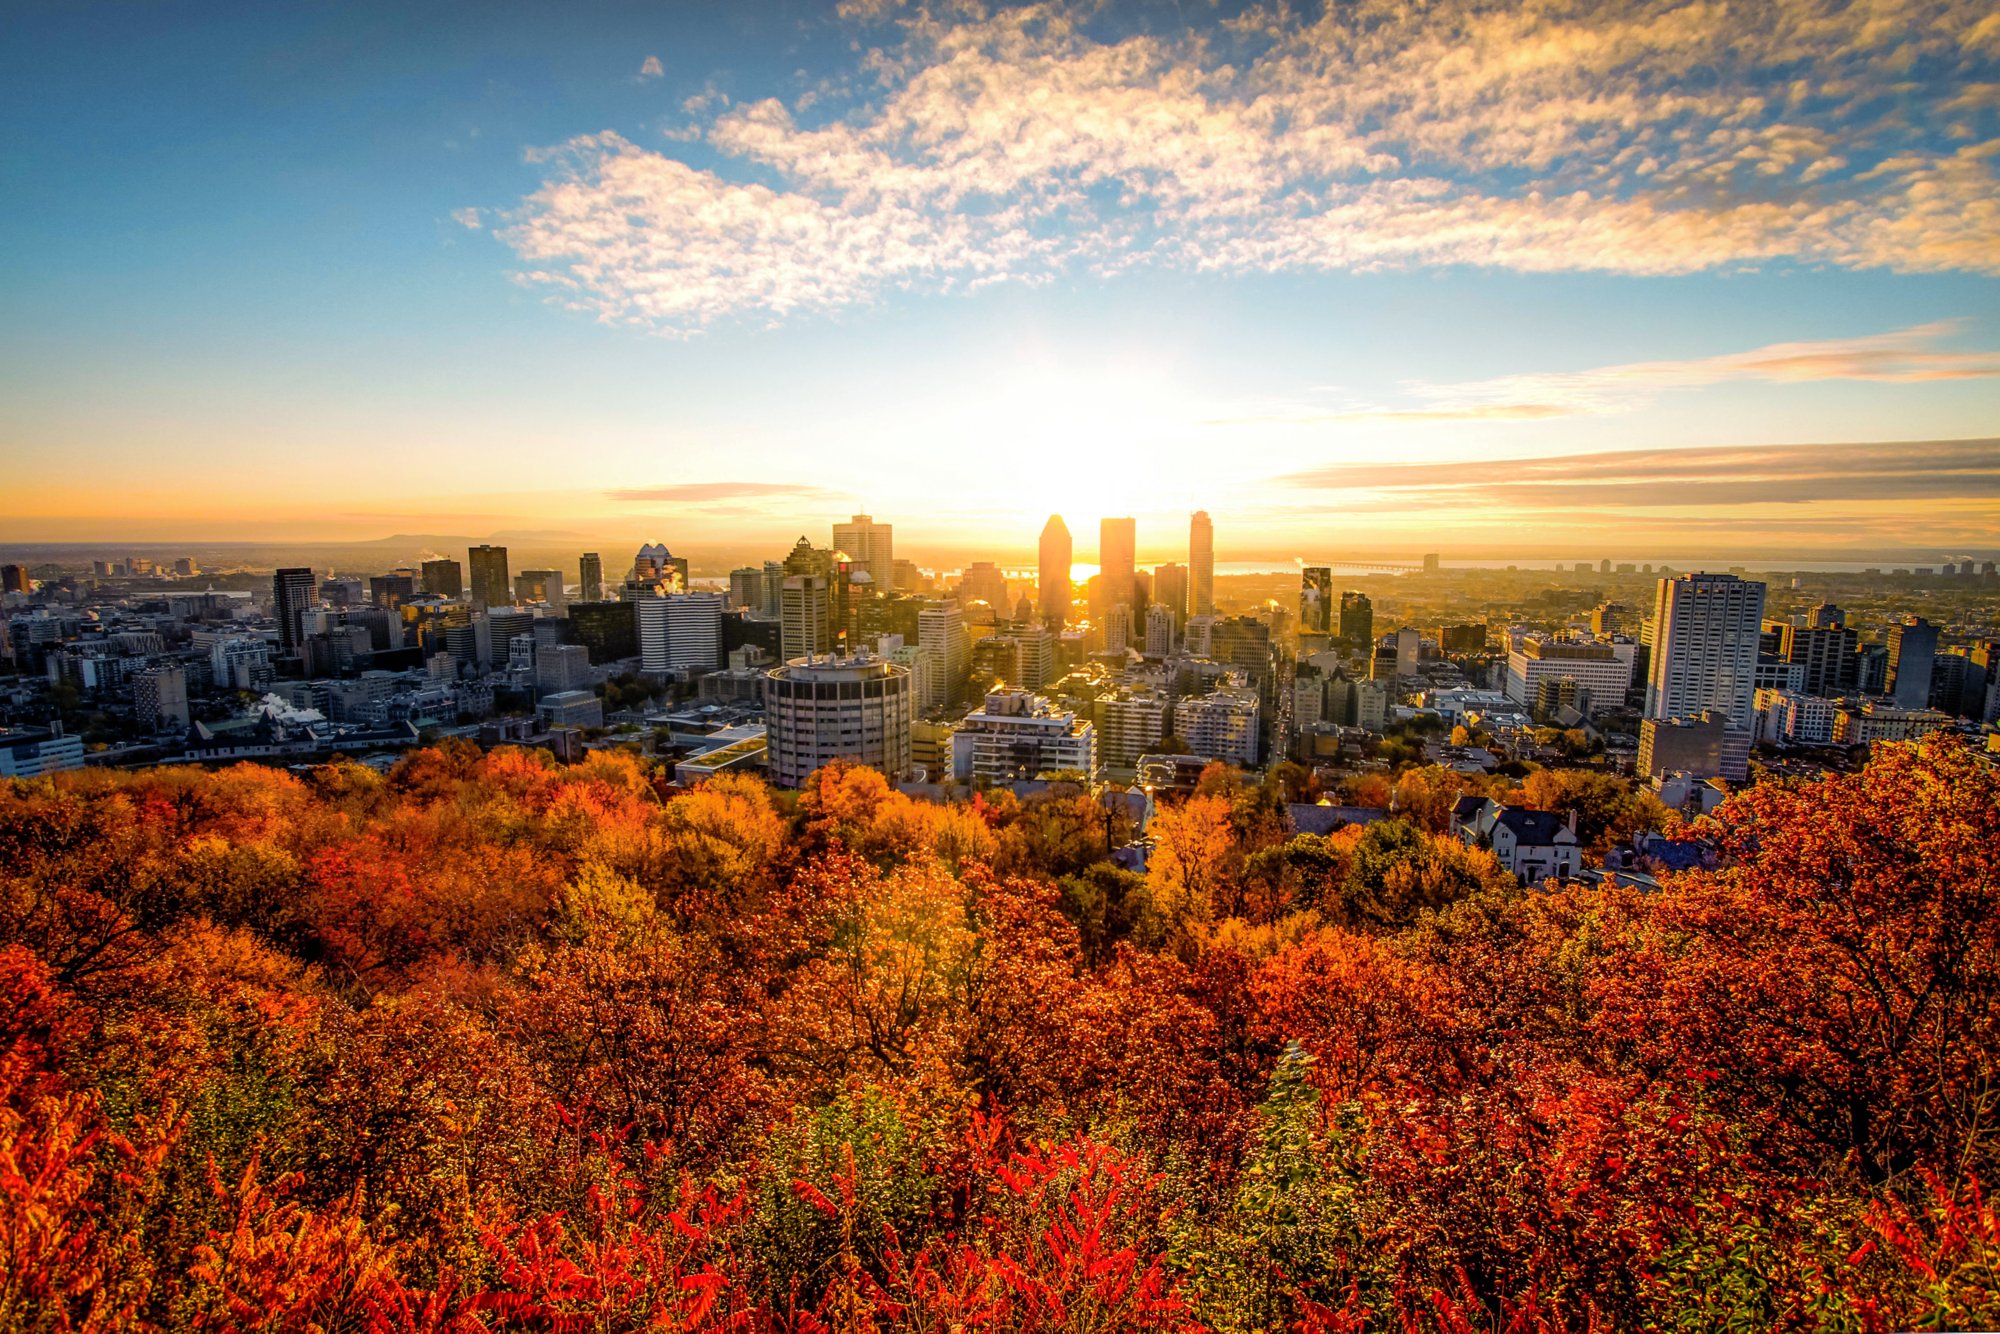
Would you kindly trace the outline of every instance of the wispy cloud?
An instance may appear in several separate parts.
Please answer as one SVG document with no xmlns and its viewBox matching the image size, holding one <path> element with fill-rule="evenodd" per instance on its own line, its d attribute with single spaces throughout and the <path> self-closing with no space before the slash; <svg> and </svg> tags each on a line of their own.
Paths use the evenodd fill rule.
<svg viewBox="0 0 2000 1334">
<path fill-rule="evenodd" d="M 1916 500 L 1990 503 L 2000 499 L 2000 439 L 1623 451 L 1440 463 L 1338 464 L 1279 477 L 1284 486 L 1369 494 L 1383 507 L 1422 508 L 1476 507 L 1498 511 L 1610 509 L 1686 510 L 1831 502 L 1896 503 Z"/>
<path fill-rule="evenodd" d="M 1661 393 L 1738 382 L 1795 383 L 1841 380 L 1907 384 L 2000 377 L 2000 351 L 1957 351 L 1938 345 L 1964 328 L 1964 321 L 1942 321 L 1858 338 L 1786 342 L 1714 356 L 1624 363 L 1567 372 L 1528 373 L 1450 384 L 1409 381 L 1402 387 L 1420 406 L 1272 407 L 1210 421 L 1211 425 L 1273 424 L 1304 425 L 1348 421 L 1440 422 L 1530 420 L 1621 411 L 1649 403 Z"/>
<path fill-rule="evenodd" d="M 700 503 L 734 501 L 757 498 L 768 499 L 825 499 L 838 497 L 841 493 L 817 486 L 777 483 L 745 482 L 707 482 L 664 485 L 658 487 L 611 490 L 605 494 L 611 500 L 630 503 L 661 502 Z"/>
<path fill-rule="evenodd" d="M 662 60 L 656 55 L 648 55 L 642 63 L 639 73 L 640 79 L 659 78 L 664 77 L 664 70 Z"/>
<path fill-rule="evenodd" d="M 1282 272 L 1446 265 L 1656 274 L 1784 263 L 2000 273 L 2000 119 L 1977 89 L 2000 80 L 2000 45 L 1983 0 L 1934 0 L 1886 9 L 1827 0 L 1774 0 L 1762 5 L 1566 0 L 1530 7 L 1492 0 L 1355 0 L 1308 15 L 1276 3 L 1203 30 L 1136 31 L 1108 8 L 1034 4 L 996 10 L 850 5 L 843 12 L 865 37 L 860 68 L 830 86 L 874 87 L 872 94 L 689 105 L 710 150 L 744 170 L 704 170 L 610 132 L 576 138 L 547 158 L 556 171 L 505 229 L 531 281 L 595 316 L 683 333 L 743 312 L 773 317 L 867 301 L 897 287 L 942 291 L 1155 264 L 1222 272 Z"/>
</svg>

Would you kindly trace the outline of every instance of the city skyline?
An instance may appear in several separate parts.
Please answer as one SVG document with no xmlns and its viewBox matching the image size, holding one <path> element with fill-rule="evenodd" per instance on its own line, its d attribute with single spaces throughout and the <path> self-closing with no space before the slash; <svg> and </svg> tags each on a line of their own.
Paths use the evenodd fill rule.
<svg viewBox="0 0 2000 1334">
<path fill-rule="evenodd" d="M 0 1331 L 173 1329 L 959 1331 L 1895 1330 L 2000 1328 L 2000 471 L 2000 13 L 1986 0 L 604 0 L 592 5 L 15 0 L 0 39 L 0 997 Z"/>
<path fill-rule="evenodd" d="M 1908 545 L 1914 517 L 1941 551 L 1986 549 L 2000 521 L 2000 211 L 1994 203 L 2000 34 L 1979 6 L 1951 1 L 1888 38 L 1857 11 L 1807 5 L 1691 17 L 1670 5 L 1293 10 L 1148 4 L 973 11 L 889 6 L 606 9 L 586 26 L 527 10 L 405 20 L 387 7 L 281 14 L 189 6 L 28 9 L 0 63 L 0 103 L 12 128 L 1 217 L 9 493 L 0 542 L 355 541 L 417 531 L 496 540 L 527 530 L 595 546 L 662 531 L 681 547 L 778 538 L 846 511 L 891 515 L 908 549 L 1031 547 L 1037 524 L 1080 499 L 1157 532 L 1209 508 L 1255 552 L 1311 555 L 1334 515 L 1343 547 L 1506 557 L 1557 525 L 1568 548 L 1843 556 Z"/>
</svg>

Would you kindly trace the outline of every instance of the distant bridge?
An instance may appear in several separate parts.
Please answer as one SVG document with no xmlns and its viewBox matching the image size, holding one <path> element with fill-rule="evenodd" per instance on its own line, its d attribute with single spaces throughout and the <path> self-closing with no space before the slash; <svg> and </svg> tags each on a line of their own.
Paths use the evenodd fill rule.
<svg viewBox="0 0 2000 1334">
<path fill-rule="evenodd" d="M 1337 561 L 1306 561 L 1306 567 L 1327 568 L 1336 571 L 1375 573 L 1422 573 L 1426 567 L 1421 563 L 1404 563 Z"/>
</svg>

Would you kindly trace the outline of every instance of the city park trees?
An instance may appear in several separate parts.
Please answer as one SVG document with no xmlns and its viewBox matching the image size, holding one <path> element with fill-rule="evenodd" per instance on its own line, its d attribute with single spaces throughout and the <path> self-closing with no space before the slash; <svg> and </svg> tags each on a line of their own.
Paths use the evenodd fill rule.
<svg viewBox="0 0 2000 1334">
<path fill-rule="evenodd" d="M 382 777 L 364 769 L 99 772 L 0 786 L 0 1329 L 1302 1329 L 1902 1328 L 2000 1317 L 1992 1090 L 2000 1085 L 2000 785 L 1984 762 L 1947 740 L 1884 749 L 1863 772 L 1811 786 L 1757 785 L 1696 828 L 1722 850 L 1718 868 L 1669 876 L 1658 891 L 1520 885 L 1439 827 L 1458 787 L 1404 775 L 1394 820 L 1294 836 L 1281 815 L 1299 775 L 1256 785 L 1219 770 L 1153 816 L 1143 875 L 1109 860 L 1134 834 L 1127 811 L 1073 785 L 940 807 L 911 799 L 868 770 L 833 766 L 795 797 L 734 777 L 681 793 L 629 756 L 562 766 L 533 751 L 419 750 Z M 1515 799 L 1568 810 L 1599 844 L 1660 817 L 1615 783 L 1533 772 Z"/>
</svg>

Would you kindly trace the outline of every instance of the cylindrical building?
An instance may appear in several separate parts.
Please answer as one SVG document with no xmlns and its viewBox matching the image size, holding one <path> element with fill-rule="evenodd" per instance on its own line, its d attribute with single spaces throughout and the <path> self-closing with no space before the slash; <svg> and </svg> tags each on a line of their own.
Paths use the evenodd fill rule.
<svg viewBox="0 0 2000 1334">
<path fill-rule="evenodd" d="M 848 657 L 818 656 L 797 658 L 769 672 L 765 692 L 769 775 L 775 785 L 798 789 L 813 771 L 837 759 L 875 767 L 893 781 L 903 778 L 910 766 L 910 671 L 906 668 L 866 653 Z"/>
</svg>

